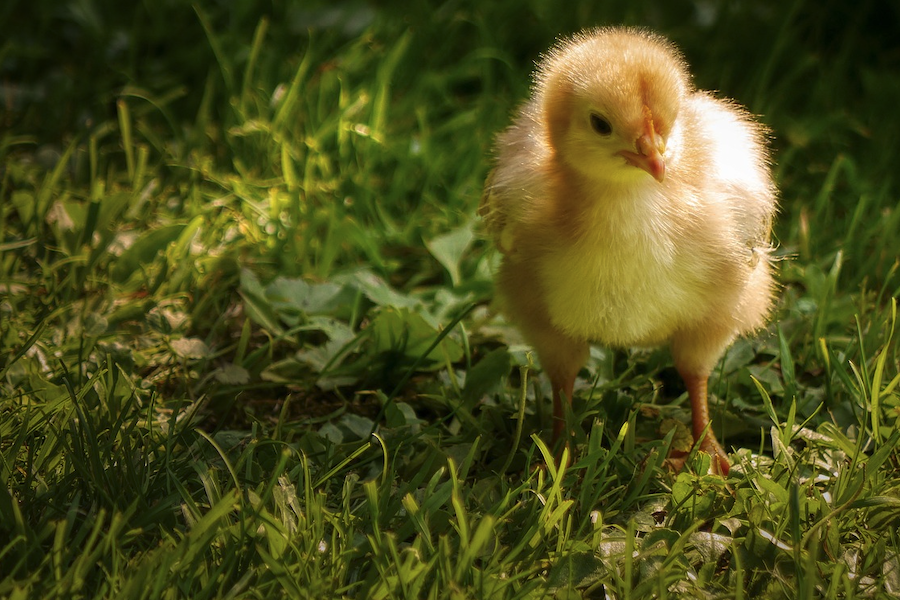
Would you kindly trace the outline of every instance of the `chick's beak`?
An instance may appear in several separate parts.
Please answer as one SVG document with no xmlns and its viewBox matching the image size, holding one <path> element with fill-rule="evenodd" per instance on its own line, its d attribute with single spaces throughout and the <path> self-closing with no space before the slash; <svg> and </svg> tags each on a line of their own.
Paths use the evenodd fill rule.
<svg viewBox="0 0 900 600">
<path fill-rule="evenodd" d="M 645 171 L 660 183 L 664 180 L 666 163 L 664 157 L 665 149 L 665 141 L 655 130 L 651 110 L 644 105 L 644 125 L 642 134 L 638 137 L 635 143 L 637 153 L 625 150 L 618 152 L 628 163 Z"/>
</svg>

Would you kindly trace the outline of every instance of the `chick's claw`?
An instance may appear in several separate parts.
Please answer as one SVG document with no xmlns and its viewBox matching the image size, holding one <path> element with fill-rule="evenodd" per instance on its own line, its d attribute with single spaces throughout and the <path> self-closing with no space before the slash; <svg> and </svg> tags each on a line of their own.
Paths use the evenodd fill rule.
<svg viewBox="0 0 900 600">
<path fill-rule="evenodd" d="M 731 466 L 728 455 L 713 435 L 709 434 L 703 439 L 700 445 L 699 450 L 709 455 L 711 459 L 710 466 L 710 473 L 725 476 L 729 474 Z"/>
</svg>

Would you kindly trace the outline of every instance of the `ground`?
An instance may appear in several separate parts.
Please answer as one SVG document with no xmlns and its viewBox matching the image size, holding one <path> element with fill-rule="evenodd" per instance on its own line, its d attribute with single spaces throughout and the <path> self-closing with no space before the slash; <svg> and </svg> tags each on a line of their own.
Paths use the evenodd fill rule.
<svg viewBox="0 0 900 600">
<path fill-rule="evenodd" d="M 896 299 L 900 289 L 900 183 L 895 174 L 900 68 L 898 8 L 874 2 L 578 2 L 552 7 L 544 3 L 416 2 L 127 3 L 37 0 L 0 7 L 0 458 L 0 596 L 12 598 L 526 598 L 889 598 L 899 593 L 900 441 Z M 680 474 L 667 469 L 665 455 L 685 442 L 686 398 L 665 350 L 594 351 L 578 382 L 570 418 L 577 435 L 568 457 L 548 448 L 548 385 L 520 337 L 493 311 L 491 273 L 497 259 L 474 218 L 493 140 L 527 92 L 533 62 L 558 34 L 614 22 L 653 27 L 683 48 L 698 85 L 745 104 L 770 128 L 781 207 L 775 230 L 781 287 L 778 307 L 767 330 L 733 345 L 711 380 L 716 427 L 736 464 L 727 480 L 708 475 L 704 456 L 694 455 Z"/>
</svg>

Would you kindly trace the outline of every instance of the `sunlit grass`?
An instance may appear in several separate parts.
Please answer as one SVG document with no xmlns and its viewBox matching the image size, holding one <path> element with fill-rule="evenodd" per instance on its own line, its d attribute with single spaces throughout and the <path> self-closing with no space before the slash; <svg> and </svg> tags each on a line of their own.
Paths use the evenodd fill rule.
<svg viewBox="0 0 900 600">
<path fill-rule="evenodd" d="M 848 12 L 836 3 L 755 3 L 760 10 L 717 3 L 577 3 L 567 8 L 470 2 L 373 7 L 362 3 L 205 6 L 174 2 L 130 7 L 98 1 L 13 3 L 0 8 L 0 467 L 0 596 L 12 598 L 526 598 L 886 598 L 900 593 L 898 454 L 900 402 L 896 319 L 900 218 L 892 145 L 900 132 L 895 110 L 900 66 L 880 45 L 895 40 L 896 27 L 866 1 Z M 665 466 L 668 450 L 684 444 L 684 396 L 665 351 L 595 352 L 579 378 L 570 419 L 579 426 L 568 456 L 544 445 L 549 390 L 518 335 L 490 311 L 493 255 L 473 221 L 493 137 L 527 89 L 532 62 L 556 35 L 584 26 L 621 22 L 653 26 L 682 45 L 701 85 L 748 104 L 773 130 L 782 207 L 777 226 L 783 299 L 768 331 L 733 345 L 711 380 L 716 418 L 736 463 L 728 480 L 710 476 L 702 454 L 677 475 Z"/>
</svg>

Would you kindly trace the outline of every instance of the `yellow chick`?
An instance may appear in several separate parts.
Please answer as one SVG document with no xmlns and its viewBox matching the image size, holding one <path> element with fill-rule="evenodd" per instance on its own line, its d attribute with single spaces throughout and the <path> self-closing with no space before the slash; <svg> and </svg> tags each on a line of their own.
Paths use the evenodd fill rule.
<svg viewBox="0 0 900 600">
<path fill-rule="evenodd" d="M 479 212 L 503 257 L 495 280 L 503 311 L 534 347 L 553 388 L 555 441 L 564 431 L 563 401 L 571 401 L 575 377 L 587 358 L 592 341 L 613 347 L 646 347 L 668 344 L 691 399 L 693 436 L 713 459 L 713 471 L 728 474 L 729 459 L 711 429 L 707 399 L 707 377 L 735 336 L 760 328 L 770 311 L 774 290 L 770 261 L 770 229 L 776 206 L 776 190 L 771 177 L 764 129 L 741 107 L 693 88 L 684 58 L 670 41 L 646 30 L 631 28 L 603 28 L 586 31 L 558 43 L 538 63 L 531 98 L 520 107 L 512 123 L 496 140 L 496 165 L 487 180 Z"/>
</svg>

